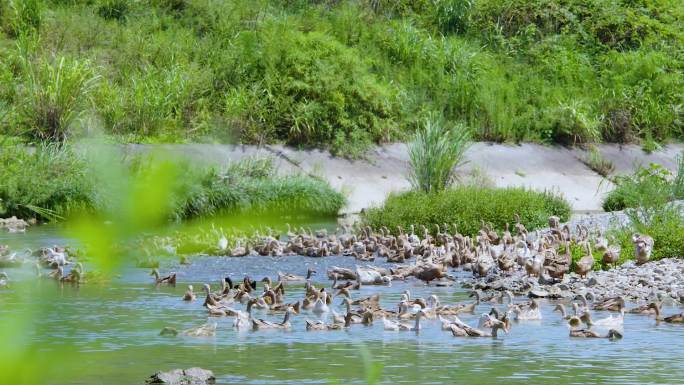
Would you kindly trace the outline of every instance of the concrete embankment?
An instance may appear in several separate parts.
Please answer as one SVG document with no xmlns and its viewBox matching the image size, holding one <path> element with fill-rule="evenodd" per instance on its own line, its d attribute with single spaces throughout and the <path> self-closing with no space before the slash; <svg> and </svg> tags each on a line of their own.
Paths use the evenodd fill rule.
<svg viewBox="0 0 684 385">
<path fill-rule="evenodd" d="M 405 144 L 396 143 L 376 147 L 362 160 L 351 160 L 332 156 L 325 150 L 302 150 L 279 145 L 262 146 L 202 144 L 160 145 L 128 145 L 125 150 L 135 153 L 149 151 L 154 148 L 160 148 L 196 161 L 219 164 L 252 156 L 272 155 L 280 173 L 302 172 L 317 175 L 326 179 L 335 187 L 347 193 L 349 200 L 344 213 L 355 213 L 366 207 L 380 204 L 390 192 L 405 190 L 411 187 L 406 178 L 408 167 L 408 152 Z M 582 163 L 588 153 L 580 149 L 532 144 L 513 145 L 484 143 L 474 143 L 466 154 L 468 162 L 461 171 L 464 175 L 479 175 L 498 187 L 522 186 L 538 190 L 554 190 L 562 192 L 572 205 L 575 212 L 580 213 L 601 211 L 602 197 L 615 186 Z M 673 172 L 676 168 L 676 157 L 684 148 L 683 144 L 670 144 L 660 151 L 648 154 L 635 145 L 617 145 L 607 144 L 597 146 L 600 153 L 616 167 L 614 173 L 623 174 L 629 173 L 639 164 L 659 163 Z"/>
</svg>

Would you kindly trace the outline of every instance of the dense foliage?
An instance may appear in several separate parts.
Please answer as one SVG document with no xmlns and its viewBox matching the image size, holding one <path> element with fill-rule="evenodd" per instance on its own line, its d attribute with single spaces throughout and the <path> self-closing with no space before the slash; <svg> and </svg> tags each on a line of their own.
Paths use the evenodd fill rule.
<svg viewBox="0 0 684 385">
<path fill-rule="evenodd" d="M 325 181 L 304 175 L 277 176 L 272 161 L 266 159 L 258 160 L 248 159 L 219 168 L 205 168 L 182 161 L 174 161 L 175 175 L 183 175 L 172 180 L 169 185 L 170 191 L 163 192 L 166 198 L 164 210 L 173 221 L 249 210 L 253 213 L 263 209 L 276 214 L 283 213 L 305 217 L 335 216 L 345 203 L 345 198 Z M 32 150 L 23 146 L 0 146 L 0 217 L 15 215 L 22 218 L 36 218 L 48 220 L 66 216 L 83 210 L 105 212 L 115 209 L 114 200 L 124 198 L 111 195 L 120 193 L 113 185 L 114 181 L 101 179 L 90 170 L 86 156 L 66 146 L 44 145 Z M 156 186 L 158 181 L 147 179 L 155 175 L 151 170 L 164 163 L 158 159 L 138 157 L 131 160 L 128 166 L 130 177 L 142 186 Z"/>
<path fill-rule="evenodd" d="M 629 208 L 639 208 L 647 212 L 663 206 L 668 202 L 678 199 L 684 199 L 684 159 L 680 156 L 678 160 L 678 170 L 674 175 L 667 169 L 657 164 L 651 164 L 647 167 L 639 166 L 632 175 L 619 175 L 612 179 L 616 187 L 608 193 L 603 202 L 602 206 L 605 211 L 617 211 Z"/>
<path fill-rule="evenodd" d="M 410 225 L 423 225 L 428 227 L 431 231 L 435 231 L 435 224 L 456 225 L 460 233 L 467 235 L 474 235 L 480 230 L 482 221 L 492 225 L 494 229 L 503 230 L 508 222 L 512 228 L 515 213 L 520 216 L 521 223 L 531 230 L 546 226 L 550 215 L 558 215 L 563 222 L 568 219 L 571 212 L 570 204 L 564 199 L 550 192 L 537 192 L 520 188 L 509 188 L 501 189 L 470 186 L 459 186 L 436 193 L 427 193 L 414 191 L 390 195 L 383 206 L 367 210 L 362 217 L 364 222 L 374 228 L 385 226 L 394 232 L 401 225 L 406 231 Z"/>
<path fill-rule="evenodd" d="M 235 140 L 245 142 L 281 141 L 291 144 L 325 146 L 345 155 L 356 156 L 372 143 L 406 138 L 428 114 L 442 113 L 449 122 L 470 126 L 475 139 L 505 141 L 578 142 L 604 140 L 621 142 L 643 139 L 648 143 L 682 137 L 684 3 L 677 0 L 286 0 L 7 0 L 0 5 L 0 132 L 32 138 L 57 138 L 95 127 L 131 141 Z M 68 76 L 57 80 L 60 71 Z"/>
<path fill-rule="evenodd" d="M 42 217 L 51 219 L 51 213 L 63 215 L 76 210 L 93 209 L 101 204 L 91 175 L 87 172 L 85 160 L 69 149 L 54 145 L 43 145 L 32 151 L 20 146 L 0 147 L 0 217 L 15 215 L 22 218 Z"/>
</svg>

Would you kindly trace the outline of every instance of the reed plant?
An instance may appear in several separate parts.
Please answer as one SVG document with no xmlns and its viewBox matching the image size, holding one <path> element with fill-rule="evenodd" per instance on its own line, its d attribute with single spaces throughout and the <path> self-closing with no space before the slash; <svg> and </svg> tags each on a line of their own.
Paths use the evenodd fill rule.
<svg viewBox="0 0 684 385">
<path fill-rule="evenodd" d="M 442 119 L 434 117 L 425 120 L 424 127 L 416 133 L 408 149 L 410 166 L 408 178 L 414 189 L 429 193 L 442 191 L 450 186 L 455 179 L 457 168 L 465 162 L 465 153 L 470 143 L 470 134 L 464 125 L 458 125 L 451 127 L 447 127 Z"/>
</svg>

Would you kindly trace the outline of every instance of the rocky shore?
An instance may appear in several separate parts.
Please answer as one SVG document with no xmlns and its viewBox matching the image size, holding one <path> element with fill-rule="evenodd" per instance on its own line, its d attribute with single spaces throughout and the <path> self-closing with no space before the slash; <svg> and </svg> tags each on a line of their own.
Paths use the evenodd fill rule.
<svg viewBox="0 0 684 385">
<path fill-rule="evenodd" d="M 627 301 L 640 303 L 663 298 L 671 298 L 676 301 L 684 302 L 684 260 L 678 259 L 665 259 L 657 261 L 653 261 L 639 266 L 630 260 L 617 268 L 604 271 L 594 271 L 586 278 L 582 279 L 575 273 L 567 274 L 563 280 L 553 280 L 546 277 L 527 277 L 522 269 L 509 274 L 496 273 L 480 278 L 467 278 L 462 281 L 462 285 L 475 290 L 490 291 L 503 291 L 508 290 L 517 295 L 526 295 L 530 297 L 556 299 L 571 299 L 581 294 L 599 300 L 605 298 L 622 297 Z"/>
</svg>

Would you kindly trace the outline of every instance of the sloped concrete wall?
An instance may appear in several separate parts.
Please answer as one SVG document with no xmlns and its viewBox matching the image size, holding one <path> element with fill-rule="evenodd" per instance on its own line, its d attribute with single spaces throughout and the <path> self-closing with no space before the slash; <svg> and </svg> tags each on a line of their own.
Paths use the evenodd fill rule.
<svg viewBox="0 0 684 385">
<path fill-rule="evenodd" d="M 258 148 L 254 146 L 198 144 L 164 145 L 128 145 L 125 150 L 132 153 L 148 152 L 157 148 L 201 162 L 216 164 L 221 164 L 251 156 L 273 156 L 280 173 L 301 172 L 320 176 L 326 179 L 336 188 L 345 192 L 350 200 L 344 212 L 355 213 L 366 207 L 380 204 L 390 192 L 410 189 L 410 185 L 406 178 L 408 167 L 407 145 L 398 143 L 381 146 L 373 149 L 364 160 L 350 160 L 331 156 L 326 150 L 301 150 L 279 145 L 270 145 Z M 563 193 L 570 202 L 576 212 L 588 212 L 601 211 L 601 201 L 605 194 L 614 187 L 611 183 L 587 167 L 582 161 L 586 156 L 586 151 L 557 146 L 546 146 L 535 144 L 512 145 L 485 143 L 474 143 L 466 153 L 467 161 L 461 172 L 465 174 L 477 173 L 485 175 L 498 187 L 518 186 L 541 190 L 553 190 Z M 600 152 L 615 165 L 615 173 L 630 173 L 638 164 L 647 165 L 652 162 L 661 164 L 672 171 L 676 170 L 676 157 L 684 148 L 682 144 L 672 144 L 655 153 L 647 154 L 635 145 L 624 146 L 608 144 L 598 146 Z"/>
</svg>

